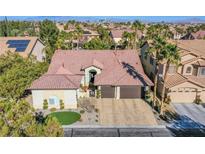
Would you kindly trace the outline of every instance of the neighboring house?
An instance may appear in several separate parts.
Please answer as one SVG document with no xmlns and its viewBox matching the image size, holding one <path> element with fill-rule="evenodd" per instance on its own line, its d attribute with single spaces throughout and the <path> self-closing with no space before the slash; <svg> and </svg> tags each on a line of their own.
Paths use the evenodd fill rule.
<svg viewBox="0 0 205 154">
<path fill-rule="evenodd" d="M 171 65 L 168 71 L 168 77 L 167 81 L 165 85 L 166 89 L 166 95 L 170 97 L 172 102 L 177 103 L 190 103 L 194 102 L 197 97 L 201 99 L 203 103 L 204 101 L 205 103 L 205 41 L 203 40 L 179 40 L 172 43 L 178 44 L 177 45 L 180 51 L 181 59 L 180 65 L 177 68 L 175 65 Z M 147 42 L 142 48 L 141 51 L 141 59 L 146 73 L 153 81 L 155 66 L 155 58 L 145 54 L 148 49 L 149 45 Z M 164 75 L 166 66 L 166 62 L 159 64 L 159 73 L 158 94 L 161 95 Z"/>
<path fill-rule="evenodd" d="M 83 31 L 82 37 L 78 40 L 74 40 L 72 41 L 73 45 L 73 48 L 79 47 L 77 48 L 82 48 L 82 47 L 84 43 L 89 41 L 95 38 L 97 38 L 101 35 L 98 33 L 99 32 L 88 30 L 87 29 Z"/>
<path fill-rule="evenodd" d="M 195 33 L 189 33 L 182 37 L 181 39 L 184 40 L 188 40 L 201 39 L 205 39 L 205 31 L 201 30 L 199 31 L 198 31 Z"/>
<path fill-rule="evenodd" d="M 113 98 L 117 99 L 124 98 L 143 98 L 146 87 L 153 86 L 153 84 L 150 80 L 144 73 L 140 60 L 137 53 L 131 50 L 116 51 L 110 50 L 91 50 L 93 51 L 86 50 L 82 52 L 79 52 L 71 50 L 57 50 L 54 55 L 47 73 L 42 76 L 38 79 L 33 82 L 30 88 L 32 92 L 33 102 L 33 107 L 42 109 L 44 100 L 48 100 L 49 108 L 56 107 L 54 108 L 59 108 L 59 103 L 61 99 L 65 104 L 65 108 L 77 108 L 77 99 L 81 97 L 90 97 Z"/>
<path fill-rule="evenodd" d="M 175 26 L 177 25 L 169 25 L 170 29 L 170 31 L 171 31 L 173 35 L 173 39 L 175 40 L 179 40 L 184 36 L 186 35 L 184 28 L 185 29 L 183 26 L 179 26 L 179 24 L 176 28 Z M 181 29 L 181 32 L 178 32 L 176 29 L 177 27 Z"/>
<path fill-rule="evenodd" d="M 35 56 L 38 61 L 43 61 L 45 57 L 44 53 L 43 52 L 44 47 L 45 47 L 41 40 L 36 37 L 0 37 L 0 55 L 4 54 L 5 52 L 9 51 L 17 53 L 23 57 L 29 57 L 31 55 Z"/>
<path fill-rule="evenodd" d="M 123 37 L 123 33 L 126 32 L 133 33 L 134 31 L 135 30 L 127 29 L 113 29 L 112 31 L 111 29 L 110 35 L 112 38 L 114 42 L 114 43 L 118 45 L 122 39 Z M 143 34 L 139 31 L 137 31 L 137 34 L 139 38 L 142 38 L 143 36 Z"/>
</svg>

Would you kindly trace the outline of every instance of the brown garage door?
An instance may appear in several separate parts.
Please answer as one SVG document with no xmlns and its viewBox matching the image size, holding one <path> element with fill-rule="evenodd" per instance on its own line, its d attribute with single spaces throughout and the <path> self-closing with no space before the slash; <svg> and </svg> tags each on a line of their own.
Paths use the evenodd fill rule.
<svg viewBox="0 0 205 154">
<path fill-rule="evenodd" d="M 115 87 L 113 86 L 101 86 L 101 97 L 104 98 L 114 98 L 115 94 Z"/>
<path fill-rule="evenodd" d="M 120 86 L 120 98 L 142 98 L 144 96 L 144 92 L 143 87 L 139 86 Z"/>
</svg>

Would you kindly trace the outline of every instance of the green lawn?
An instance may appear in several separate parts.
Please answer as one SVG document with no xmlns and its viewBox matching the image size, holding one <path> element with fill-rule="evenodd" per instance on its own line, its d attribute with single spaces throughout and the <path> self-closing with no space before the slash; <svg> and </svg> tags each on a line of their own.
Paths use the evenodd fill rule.
<svg viewBox="0 0 205 154">
<path fill-rule="evenodd" d="M 79 113 L 67 111 L 63 111 L 65 112 L 54 112 L 48 115 L 49 116 L 51 116 L 56 117 L 61 124 L 62 125 L 68 125 L 73 123 L 79 120 L 81 116 Z"/>
</svg>

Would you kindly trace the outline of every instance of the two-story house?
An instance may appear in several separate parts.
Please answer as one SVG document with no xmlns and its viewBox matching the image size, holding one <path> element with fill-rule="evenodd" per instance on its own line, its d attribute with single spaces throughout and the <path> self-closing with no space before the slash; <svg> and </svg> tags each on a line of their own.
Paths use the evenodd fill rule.
<svg viewBox="0 0 205 154">
<path fill-rule="evenodd" d="M 200 30 L 194 33 L 189 33 L 182 37 L 180 38 L 183 40 L 190 40 L 201 39 L 205 39 L 205 31 L 204 30 Z"/>
<path fill-rule="evenodd" d="M 181 57 L 180 66 L 171 65 L 168 70 L 168 76 L 167 81 L 165 84 L 166 91 L 166 95 L 170 97 L 172 102 L 177 103 L 190 103 L 194 102 L 196 98 L 200 98 L 205 103 L 205 40 L 179 40 L 173 42 L 178 46 Z M 146 43 L 141 49 L 141 59 L 145 72 L 152 80 L 154 79 L 156 62 L 155 63 L 155 58 L 148 55 L 146 53 L 149 48 L 149 43 Z M 164 82 L 163 82 L 165 71 L 166 66 L 166 62 L 159 64 L 158 90 L 158 94 L 161 95 Z"/>
</svg>

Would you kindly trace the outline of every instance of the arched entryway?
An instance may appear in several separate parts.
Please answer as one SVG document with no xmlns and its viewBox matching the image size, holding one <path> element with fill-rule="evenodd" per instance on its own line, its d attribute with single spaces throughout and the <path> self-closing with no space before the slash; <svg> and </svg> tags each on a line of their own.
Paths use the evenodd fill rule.
<svg viewBox="0 0 205 154">
<path fill-rule="evenodd" d="M 95 85 L 94 87 L 95 76 L 97 73 L 97 71 L 93 69 L 89 71 L 89 80 L 90 78 L 89 82 L 90 96 L 94 96 L 93 97 L 95 96 L 95 91 L 97 87 Z"/>
<path fill-rule="evenodd" d="M 89 71 L 89 77 L 90 81 L 89 82 L 90 84 L 94 84 L 95 76 L 97 73 L 97 71 L 93 69 Z"/>
</svg>

